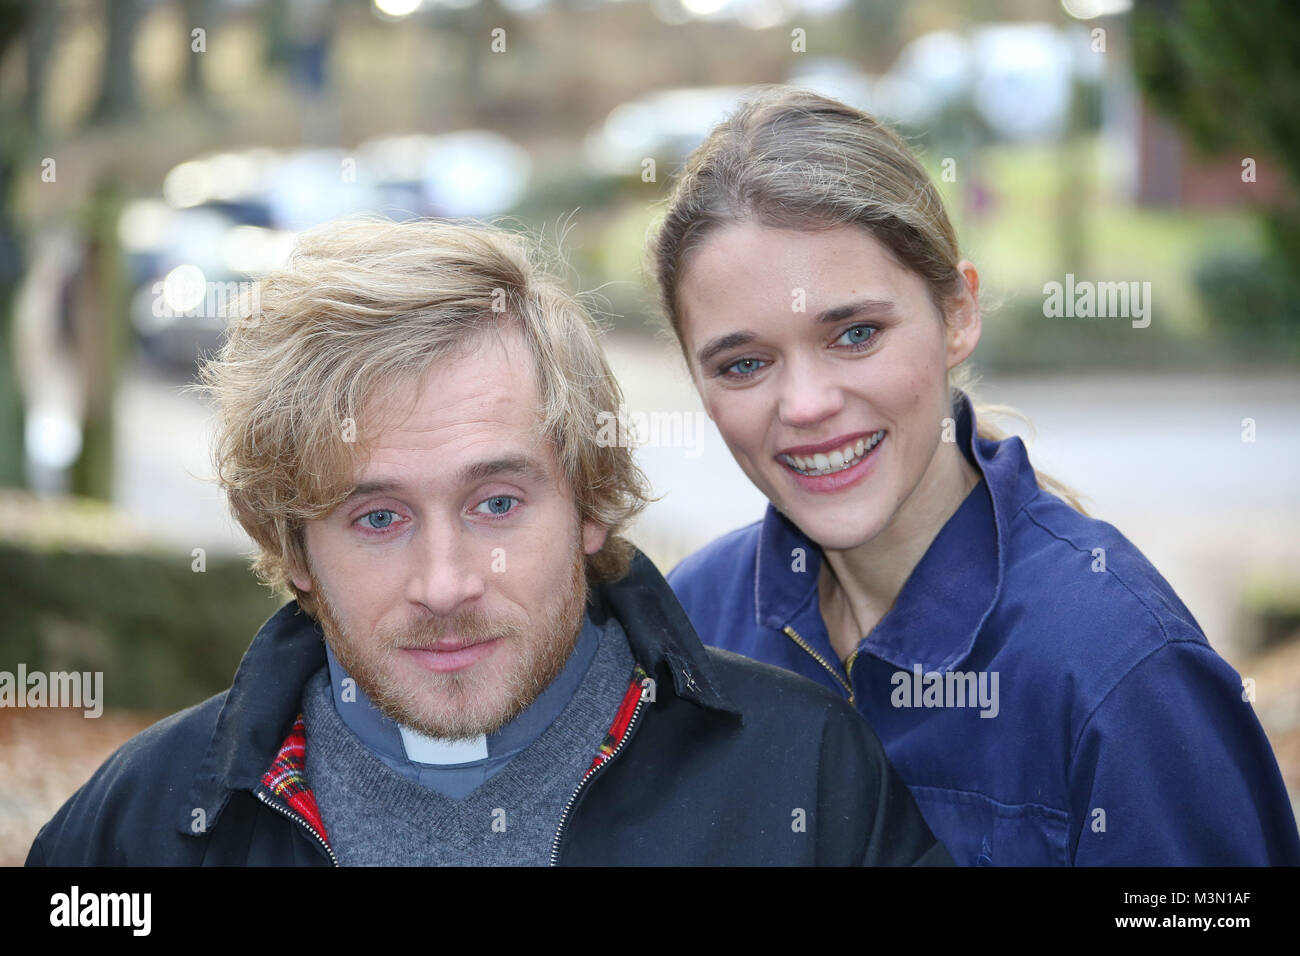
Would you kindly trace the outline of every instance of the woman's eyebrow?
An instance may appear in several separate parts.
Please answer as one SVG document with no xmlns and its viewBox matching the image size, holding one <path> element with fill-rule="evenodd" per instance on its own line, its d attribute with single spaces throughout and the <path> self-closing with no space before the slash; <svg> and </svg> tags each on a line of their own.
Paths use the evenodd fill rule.
<svg viewBox="0 0 1300 956">
<path fill-rule="evenodd" d="M 893 301 L 884 299 L 863 299 L 825 309 L 814 317 L 815 324 L 823 324 L 835 322 L 854 316 L 889 318 L 896 316 Z M 737 331 L 715 338 L 702 347 L 697 353 L 697 360 L 700 365 L 704 365 L 717 355 L 731 348 L 749 344 L 756 339 L 755 333 L 748 331 Z"/>
<path fill-rule="evenodd" d="M 700 349 L 697 354 L 697 359 L 700 365 L 705 365 L 718 354 L 732 348 L 750 343 L 756 338 L 755 333 L 748 331 L 740 331 L 726 334 L 712 340 Z"/>
<path fill-rule="evenodd" d="M 827 309 L 818 314 L 814 320 L 817 324 L 836 322 L 846 318 L 857 316 L 885 318 L 895 317 L 894 301 L 883 299 L 862 299 Z"/>
</svg>

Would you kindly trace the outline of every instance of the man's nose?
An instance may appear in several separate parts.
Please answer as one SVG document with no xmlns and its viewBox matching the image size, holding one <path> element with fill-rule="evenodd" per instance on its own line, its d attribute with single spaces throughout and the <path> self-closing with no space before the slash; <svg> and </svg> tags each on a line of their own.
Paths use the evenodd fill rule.
<svg viewBox="0 0 1300 956">
<path fill-rule="evenodd" d="M 780 386 L 778 413 L 781 423 L 794 428 L 804 428 L 814 426 L 837 413 L 843 406 L 843 393 L 840 384 L 829 375 L 826 369 L 813 362 L 792 357 L 785 365 Z"/>
<path fill-rule="evenodd" d="M 427 526 L 419 532 L 408 585 L 408 599 L 427 608 L 431 613 L 440 616 L 449 616 L 482 596 L 485 590 L 486 567 L 479 567 L 475 560 L 476 551 L 458 530 L 448 525 Z"/>
</svg>

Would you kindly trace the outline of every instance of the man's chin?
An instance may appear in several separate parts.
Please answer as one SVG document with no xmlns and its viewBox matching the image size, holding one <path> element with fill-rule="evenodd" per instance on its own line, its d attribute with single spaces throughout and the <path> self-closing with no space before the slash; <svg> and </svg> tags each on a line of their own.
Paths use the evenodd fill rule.
<svg viewBox="0 0 1300 956">
<path fill-rule="evenodd" d="M 497 732 L 516 718 L 533 703 L 533 700 L 509 702 L 500 706 L 477 712 L 469 708 L 453 712 L 442 711 L 436 714 L 424 712 L 410 712 L 386 715 L 396 722 L 429 737 L 450 740 L 466 740 Z"/>
<path fill-rule="evenodd" d="M 530 672 L 512 676 L 497 669 L 490 673 L 474 673 L 474 667 L 446 674 L 432 674 L 425 671 L 422 678 L 395 695 L 389 690 L 391 683 L 376 688 L 376 693 L 365 691 L 382 713 L 395 722 L 430 737 L 449 740 L 470 739 L 500 730 L 529 708 L 558 675 L 572 650 L 571 645 L 556 669 L 550 660 L 543 671 L 534 666 Z"/>
<path fill-rule="evenodd" d="M 450 740 L 469 739 L 498 731 L 528 709 L 561 672 L 573 653 L 582 621 L 577 622 L 570 637 L 541 645 L 523 643 L 517 639 L 501 639 L 500 646 L 482 659 L 454 671 L 438 672 L 413 659 L 405 649 L 394 649 L 386 661 L 376 667 L 372 662 L 355 659 L 350 650 L 334 646 L 335 655 L 376 707 L 392 721 L 431 737 Z"/>
</svg>

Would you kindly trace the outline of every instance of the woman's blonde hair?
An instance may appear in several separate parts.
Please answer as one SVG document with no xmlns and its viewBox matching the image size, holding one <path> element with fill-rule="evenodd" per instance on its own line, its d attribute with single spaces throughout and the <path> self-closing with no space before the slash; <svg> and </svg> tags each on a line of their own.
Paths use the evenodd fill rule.
<svg viewBox="0 0 1300 956">
<path fill-rule="evenodd" d="M 217 479 L 226 492 L 234 515 L 260 549 L 253 567 L 267 584 L 293 594 L 310 614 L 315 610 L 313 594 L 300 592 L 290 579 L 293 569 L 307 569 L 303 529 L 305 522 L 327 515 L 351 491 L 362 438 L 376 427 L 375 417 L 403 384 L 420 379 L 432 363 L 466 345 L 482 333 L 511 325 L 523 334 L 536 369 L 539 435 L 552 443 L 560 470 L 574 495 L 579 515 L 610 530 L 602 550 L 585 558 L 589 583 L 613 580 L 625 574 L 634 549 L 619 533 L 648 501 L 649 486 L 627 447 L 599 439 L 599 416 L 622 406 L 622 392 L 602 353 L 594 319 L 542 264 L 539 245 L 495 226 L 427 220 L 395 222 L 375 217 L 361 217 L 325 225 L 302 235 L 286 266 L 258 282 L 247 318 L 235 322 L 218 356 L 201 369 L 200 386 L 215 398 L 220 413 L 213 451 Z"/>
<path fill-rule="evenodd" d="M 649 244 L 663 312 L 689 366 L 678 300 L 679 280 L 692 253 L 721 225 L 751 221 L 775 228 L 819 229 L 854 223 L 870 232 L 901 265 L 924 280 L 931 299 L 946 323 L 950 306 L 963 290 L 958 239 L 930 176 L 896 134 L 867 113 L 811 91 L 780 86 L 763 88 L 720 123 L 690 156 L 672 188 L 664 216 Z M 998 440 L 1007 436 L 988 421 L 988 413 L 1018 414 L 1008 408 L 976 405 L 978 436 Z M 1062 482 L 1035 471 L 1039 486 L 1060 496 L 1082 512 L 1077 494 Z M 974 381 L 964 364 L 948 378 L 953 400 Z"/>
</svg>

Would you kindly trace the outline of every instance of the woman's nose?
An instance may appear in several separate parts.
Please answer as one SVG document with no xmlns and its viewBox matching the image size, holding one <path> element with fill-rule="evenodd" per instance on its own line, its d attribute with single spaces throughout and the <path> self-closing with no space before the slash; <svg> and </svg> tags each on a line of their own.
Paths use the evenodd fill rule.
<svg viewBox="0 0 1300 956">
<path fill-rule="evenodd" d="M 843 407 L 843 393 L 840 385 L 812 363 L 791 360 L 786 364 L 780 387 L 778 414 L 781 422 L 793 428 L 804 428 L 816 425 L 838 412 Z"/>
</svg>

